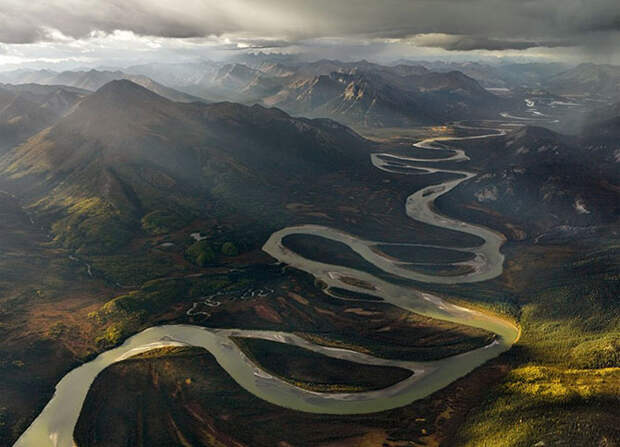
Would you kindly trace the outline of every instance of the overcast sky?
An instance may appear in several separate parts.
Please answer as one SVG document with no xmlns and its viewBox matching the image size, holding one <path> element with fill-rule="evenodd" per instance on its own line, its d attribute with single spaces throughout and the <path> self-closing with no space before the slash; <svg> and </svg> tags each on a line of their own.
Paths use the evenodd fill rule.
<svg viewBox="0 0 620 447">
<path fill-rule="evenodd" d="M 471 59 L 508 57 L 536 58 L 574 62 L 589 61 L 620 64 L 620 0 L 0 0 L 0 70 L 22 64 L 119 65 L 152 60 L 182 60 L 200 57 L 218 59 L 243 51 L 255 50 L 306 53 L 311 57 L 366 58 L 383 61 L 405 58 L 438 58 Z"/>
</svg>

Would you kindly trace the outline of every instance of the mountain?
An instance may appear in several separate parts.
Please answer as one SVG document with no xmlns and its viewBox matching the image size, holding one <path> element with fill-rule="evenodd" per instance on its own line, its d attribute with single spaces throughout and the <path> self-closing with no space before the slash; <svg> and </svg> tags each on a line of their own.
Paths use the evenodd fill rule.
<svg viewBox="0 0 620 447">
<path fill-rule="evenodd" d="M 126 79 L 138 84 L 162 96 L 174 101 L 185 102 L 203 101 L 201 99 L 179 91 L 156 82 L 146 76 L 134 74 L 127 74 L 120 71 L 101 71 L 92 69 L 87 71 L 66 71 L 58 73 L 47 70 L 34 71 L 28 72 L 18 71 L 10 73 L 5 73 L 2 78 L 10 80 L 13 83 L 23 83 L 27 82 L 48 85 L 63 85 L 91 91 L 95 91 L 107 83 L 115 80 Z"/>
<path fill-rule="evenodd" d="M 167 86 L 182 90 L 186 87 L 198 84 L 207 75 L 214 75 L 220 67 L 221 64 L 207 60 L 197 62 L 177 63 L 151 63 L 131 66 L 123 69 L 122 71 L 128 74 L 145 76 Z"/>
<path fill-rule="evenodd" d="M 408 65 L 404 64 L 393 66 L 386 66 L 363 60 L 352 62 L 344 62 L 337 60 L 322 59 L 314 62 L 294 64 L 289 66 L 295 70 L 295 76 L 306 78 L 324 75 L 328 75 L 334 72 L 351 74 L 358 72 L 367 72 L 381 73 L 387 75 L 392 73 L 398 76 L 402 76 L 414 74 L 423 74 L 429 71 L 423 67 L 418 65 Z"/>
<path fill-rule="evenodd" d="M 339 121 L 364 126 L 379 126 L 394 127 L 411 125 L 415 122 L 430 122 L 431 118 L 413 101 L 402 95 L 400 90 L 377 78 L 363 75 L 351 75 L 334 72 L 330 75 L 320 75 L 310 80 L 294 82 L 276 94 L 263 100 L 266 105 L 277 106 L 296 114 L 311 116 L 327 116 Z"/>
<path fill-rule="evenodd" d="M 227 100 L 248 104 L 258 103 L 270 107 L 275 106 L 293 114 L 311 117 L 327 117 L 352 125 L 365 127 L 384 126 L 409 126 L 421 124 L 435 124 L 457 119 L 493 117 L 505 109 L 506 101 L 491 94 L 483 88 L 473 79 L 456 71 L 437 73 L 418 65 L 404 65 L 386 66 L 366 61 L 346 62 L 325 59 L 312 62 L 299 62 L 294 59 L 257 57 L 248 59 L 252 64 L 232 63 L 219 66 L 213 62 L 207 65 L 202 77 L 197 80 L 194 73 L 192 84 L 187 84 L 185 80 L 174 79 L 183 84 L 169 84 L 191 94 L 213 101 Z M 150 73 L 153 67 L 147 66 L 130 70 Z"/>
<path fill-rule="evenodd" d="M 240 54 L 231 56 L 231 60 L 237 63 L 241 63 L 249 66 L 255 68 L 263 64 L 282 64 L 288 66 L 301 63 L 308 60 L 300 54 L 288 53 L 267 53 L 263 52 L 251 53 L 240 52 Z"/>
<path fill-rule="evenodd" d="M 287 77 L 291 76 L 295 74 L 295 70 L 291 67 L 284 65 L 280 63 L 270 63 L 266 62 L 260 64 L 253 68 L 269 76 L 274 77 Z"/>
<path fill-rule="evenodd" d="M 228 64 L 221 67 L 215 72 L 207 72 L 197 85 L 189 90 L 205 98 L 221 100 L 238 101 L 246 103 L 252 103 L 260 101 L 260 98 L 273 93 L 281 86 L 281 81 L 278 76 L 274 77 L 271 76 L 242 64 Z"/>
<path fill-rule="evenodd" d="M 484 175 L 475 178 L 439 201 L 440 205 L 461 210 L 463 217 L 501 226 L 506 222 L 513 222 L 504 230 L 508 234 L 512 234 L 516 226 L 522 228 L 533 240 L 540 236 L 542 241 L 549 234 L 566 237 L 575 237 L 574 231 L 594 231 L 598 227 L 615 224 L 620 217 L 620 149 L 617 144 L 605 145 L 590 139 L 589 135 L 567 137 L 540 127 L 526 126 L 505 136 L 467 144 L 467 151 Z"/>
<path fill-rule="evenodd" d="M 131 81 L 159 95 L 172 101 L 181 102 L 206 102 L 203 98 L 191 95 L 163 85 L 147 77 L 136 75 L 123 75 L 122 77 L 111 80 L 123 79 Z M 110 82 L 109 80 L 105 82 Z"/>
<path fill-rule="evenodd" d="M 348 128 L 332 121 L 293 118 L 280 110 L 229 103 L 206 104 L 198 103 L 185 104 L 172 102 L 130 81 L 111 81 L 78 104 L 74 111 L 2 158 L 0 170 L 11 179 L 9 186 L 36 205 L 36 210 L 50 222 L 57 242 L 71 248 L 94 247 L 99 250 L 109 250 L 122 244 L 138 230 L 141 219 L 154 213 L 164 214 L 178 220 L 186 220 L 205 211 L 214 192 L 219 199 L 226 198 L 235 203 L 251 202 L 249 206 L 262 206 L 271 199 L 286 195 L 291 184 L 349 167 L 367 165 L 370 144 Z"/>
<path fill-rule="evenodd" d="M 260 72 L 241 64 L 227 64 L 219 69 L 210 81 L 214 84 L 224 86 L 231 89 L 237 89 L 244 88 L 249 83 L 253 81 L 256 77 L 260 75 Z"/>
<path fill-rule="evenodd" d="M 512 63 L 490 64 L 470 61 L 464 62 L 420 61 L 411 61 L 402 59 L 395 62 L 395 64 L 419 65 L 425 67 L 429 70 L 438 72 L 459 71 L 474 79 L 486 88 L 512 88 L 525 86 L 532 87 L 540 86 L 541 82 L 548 78 L 566 70 L 570 67 L 565 64 L 557 63 Z"/>
<path fill-rule="evenodd" d="M 0 72 L 0 82 L 5 83 L 21 84 L 34 83 L 43 79 L 52 80 L 58 73 L 54 71 L 45 69 L 38 70 L 26 69 L 17 69 L 12 71 Z"/>
<path fill-rule="evenodd" d="M 514 86 L 522 86 L 537 87 L 543 85 L 545 80 L 569 69 L 569 65 L 562 63 L 534 63 L 513 63 L 501 64 L 496 67 L 503 79 L 510 84 Z"/>
<path fill-rule="evenodd" d="M 618 150 L 618 159 L 620 159 L 620 143 L 617 142 L 620 140 L 620 101 L 613 104 L 597 108 L 588 115 L 583 126 L 583 134 L 586 135 L 588 141 L 593 141 L 600 145 L 613 146 Z"/>
<path fill-rule="evenodd" d="M 588 63 L 578 65 L 578 66 L 550 77 L 544 83 L 547 89 L 554 93 L 564 95 L 581 95 L 598 96 L 607 99 L 620 99 L 620 66 L 610 65 L 600 65 Z"/>
<path fill-rule="evenodd" d="M 435 73 L 414 67 L 399 66 L 388 69 L 384 67 L 367 71 L 356 68 L 349 73 L 341 72 L 332 72 L 328 75 L 320 75 L 310 79 L 295 79 L 275 94 L 262 100 L 265 105 L 280 107 L 291 113 L 309 116 L 325 116 L 348 124 L 366 127 L 403 127 L 424 124 L 432 124 L 472 117 L 491 117 L 501 110 L 503 101 L 485 90 L 475 81 L 459 72 Z"/>
<path fill-rule="evenodd" d="M 77 89 L 61 86 L 44 86 L 33 84 L 11 85 L 5 84 L 0 86 L 0 136 L 0 153 L 23 141 L 42 129 L 51 125 L 74 107 L 88 92 Z"/>
<path fill-rule="evenodd" d="M 418 62 L 418 64 L 431 71 L 442 72 L 459 71 L 477 81 L 486 88 L 506 88 L 511 85 L 504 77 L 502 73 L 497 67 L 490 65 L 477 62 L 465 62 L 461 63 L 453 62 L 443 62 L 439 61 L 427 62 Z M 406 61 L 401 61 L 405 63 Z"/>
</svg>

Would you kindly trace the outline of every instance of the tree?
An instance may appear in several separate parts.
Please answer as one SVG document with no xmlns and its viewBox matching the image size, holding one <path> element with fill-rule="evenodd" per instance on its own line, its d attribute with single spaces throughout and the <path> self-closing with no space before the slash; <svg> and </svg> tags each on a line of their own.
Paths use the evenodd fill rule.
<svg viewBox="0 0 620 447">
<path fill-rule="evenodd" d="M 226 242 L 222 245 L 221 250 L 222 254 L 226 256 L 236 256 L 240 253 L 239 252 L 236 246 L 231 242 Z"/>
<path fill-rule="evenodd" d="M 206 240 L 202 240 L 194 243 L 186 250 L 186 254 L 191 261 L 202 267 L 214 262 L 216 258 L 216 254 L 210 245 Z"/>
</svg>

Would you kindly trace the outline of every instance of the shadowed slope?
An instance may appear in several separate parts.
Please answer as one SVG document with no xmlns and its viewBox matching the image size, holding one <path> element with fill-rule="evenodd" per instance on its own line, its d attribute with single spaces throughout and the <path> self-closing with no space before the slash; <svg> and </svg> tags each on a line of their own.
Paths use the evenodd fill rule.
<svg viewBox="0 0 620 447">
<path fill-rule="evenodd" d="M 129 81 L 121 80 L 109 83 L 81 102 L 74 111 L 50 128 L 38 134 L 3 158 L 0 169 L 12 177 L 10 187 L 27 196 L 39 211 L 45 211 L 53 223 L 56 239 L 75 249 L 92 242 L 102 248 L 112 248 L 125 241 L 141 217 L 149 212 L 163 208 L 187 219 L 204 209 L 214 191 L 221 197 L 238 198 L 250 194 L 262 194 L 266 200 L 293 182 L 356 165 L 368 164 L 369 143 L 347 128 L 332 121 L 293 118 L 281 111 L 257 106 L 249 107 L 231 103 L 205 104 L 187 104 L 175 103 Z M 107 237 L 108 228 L 113 228 L 114 237 Z M 96 222 L 94 228 L 88 222 Z"/>
</svg>

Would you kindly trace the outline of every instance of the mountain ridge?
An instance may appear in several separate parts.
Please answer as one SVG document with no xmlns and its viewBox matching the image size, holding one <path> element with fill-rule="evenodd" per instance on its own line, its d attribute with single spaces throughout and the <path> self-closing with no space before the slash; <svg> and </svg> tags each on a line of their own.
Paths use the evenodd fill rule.
<svg viewBox="0 0 620 447">
<path fill-rule="evenodd" d="M 242 197 L 251 191 L 251 197 L 263 195 L 265 200 L 280 195 L 289 183 L 356 166 L 369 166 L 370 143 L 346 127 L 330 120 L 295 118 L 278 109 L 229 103 L 199 104 L 174 103 L 128 80 L 117 80 L 107 84 L 81 102 L 76 109 L 51 127 L 39 133 L 0 159 L 0 170 L 11 179 L 13 189 L 18 189 L 38 211 L 50 218 L 57 243 L 74 248 L 94 246 L 101 250 L 112 249 L 133 233 L 144 215 L 154 211 L 170 212 L 187 216 L 199 214 L 216 190 L 219 196 Z"/>
</svg>

